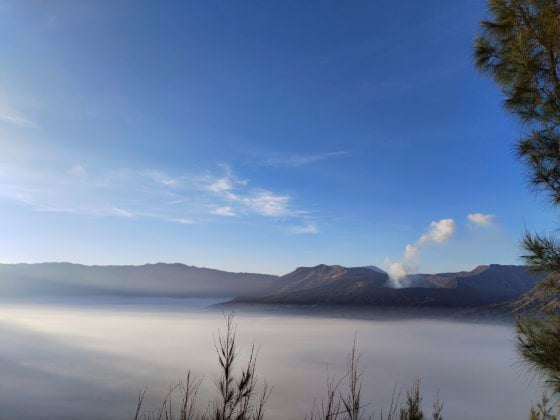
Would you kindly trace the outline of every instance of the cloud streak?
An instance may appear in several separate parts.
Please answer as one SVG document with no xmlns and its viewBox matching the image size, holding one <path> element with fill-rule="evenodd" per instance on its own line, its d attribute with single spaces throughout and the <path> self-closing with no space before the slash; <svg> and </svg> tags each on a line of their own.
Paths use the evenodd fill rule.
<svg viewBox="0 0 560 420">
<path fill-rule="evenodd" d="M 298 154 L 279 157 L 270 158 L 265 161 L 265 165 L 269 166 L 278 167 L 298 167 L 326 160 L 342 157 L 349 154 L 347 151 L 332 151 L 334 152 L 317 153 L 313 154 L 303 155 Z"/>
<path fill-rule="evenodd" d="M 63 213 L 94 217 L 111 217 L 134 220 L 153 219 L 185 225 L 210 222 L 216 218 L 261 218 L 282 226 L 289 232 L 293 231 L 294 221 L 308 222 L 309 213 L 296 208 L 290 195 L 252 186 L 249 181 L 237 177 L 229 166 L 223 165 L 213 174 L 169 174 L 159 170 L 143 170 L 123 169 L 104 171 L 96 171 L 79 163 L 55 170 L 44 170 L 28 167 L 0 165 L 0 199 L 14 201 L 40 212 Z M 311 222 L 300 229 L 303 233 L 315 233 L 319 230 Z"/>
<path fill-rule="evenodd" d="M 314 234 L 319 233 L 319 228 L 313 223 L 309 223 L 299 226 L 293 226 L 289 228 L 289 232 L 293 234 Z"/>
<path fill-rule="evenodd" d="M 218 216 L 227 217 L 234 217 L 238 215 L 236 214 L 231 206 L 222 206 L 224 207 L 219 207 L 211 211 L 211 214 Z"/>
<path fill-rule="evenodd" d="M 486 227 L 492 225 L 495 219 L 495 216 L 491 214 L 475 213 L 470 213 L 467 217 L 470 223 L 474 225 L 479 226 Z"/>
<path fill-rule="evenodd" d="M 205 178 L 202 185 L 202 189 L 207 191 L 222 199 L 227 205 L 221 207 L 212 211 L 212 214 L 221 216 L 240 213 L 247 214 L 254 214 L 267 217 L 276 218 L 297 218 L 302 216 L 304 212 L 296 210 L 292 207 L 292 200 L 290 196 L 286 194 L 278 194 L 266 189 L 258 188 L 250 188 L 248 181 L 237 178 L 228 167 L 224 167 L 225 175 L 218 177 L 209 177 Z"/>
<path fill-rule="evenodd" d="M 25 117 L 19 112 L 3 103 L 0 103 L 0 122 L 22 128 L 30 127 L 34 127 L 35 123 L 29 119 Z"/>
</svg>

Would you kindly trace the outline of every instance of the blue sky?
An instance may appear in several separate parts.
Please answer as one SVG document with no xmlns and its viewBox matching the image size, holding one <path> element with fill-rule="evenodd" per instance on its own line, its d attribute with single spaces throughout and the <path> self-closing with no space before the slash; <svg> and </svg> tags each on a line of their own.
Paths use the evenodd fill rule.
<svg viewBox="0 0 560 420">
<path fill-rule="evenodd" d="M 0 3 L 1 70 L 0 74 L 0 262 L 69 261 L 90 264 L 137 264 L 166 261 L 241 271 L 284 273 L 300 265 L 331 264 L 388 266 L 399 263 L 408 271 L 440 271 L 472 268 L 480 263 L 518 263 L 520 236 L 525 227 L 541 231 L 553 227 L 552 208 L 526 188 L 523 167 L 514 159 L 513 146 L 522 129 L 501 109 L 501 96 L 491 81 L 478 74 L 472 64 L 472 42 L 485 11 L 484 1 L 371 1 L 347 2 L 331 1 L 240 1 L 139 2 L 37 1 Z"/>
</svg>

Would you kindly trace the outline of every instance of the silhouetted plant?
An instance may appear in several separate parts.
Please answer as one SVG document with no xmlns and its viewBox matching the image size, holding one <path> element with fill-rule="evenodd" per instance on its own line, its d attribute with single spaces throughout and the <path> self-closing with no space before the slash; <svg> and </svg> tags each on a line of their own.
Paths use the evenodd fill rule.
<svg viewBox="0 0 560 420">
<path fill-rule="evenodd" d="M 391 400 L 388 411 L 387 410 L 386 418 L 383 413 L 383 409 L 381 409 L 380 415 L 380 419 L 383 420 L 397 420 L 398 412 L 398 405 L 400 398 L 402 390 L 397 393 L 396 391 L 397 387 L 395 383 L 395 385 L 393 391 Z"/>
<path fill-rule="evenodd" d="M 341 413 L 340 411 L 341 405 L 338 390 L 341 380 L 336 381 L 335 378 L 330 376 L 327 371 L 327 381 L 326 385 L 327 389 L 327 396 L 321 403 L 319 407 L 314 402 L 309 420 L 336 420 Z"/>
<path fill-rule="evenodd" d="M 443 420 L 442 414 L 443 408 L 443 403 L 440 401 L 439 396 L 439 391 L 438 389 L 436 396 L 433 403 L 433 407 L 432 420 Z"/>
<path fill-rule="evenodd" d="M 241 370 L 241 374 L 236 378 L 233 372 L 234 366 L 237 356 L 236 333 L 233 313 L 226 317 L 226 330 L 224 334 L 219 336 L 215 346 L 221 371 L 216 383 L 219 393 L 219 399 L 214 405 L 213 420 L 262 420 L 264 413 L 264 406 L 270 392 L 265 382 L 261 396 L 255 402 L 257 378 L 255 374 L 257 352 L 254 345 L 252 346 L 249 359 L 245 368 Z"/>
<path fill-rule="evenodd" d="M 342 403 L 344 406 L 348 420 L 362 420 L 362 416 L 363 408 L 361 404 L 361 398 L 362 382 L 361 378 L 363 371 L 360 367 L 360 356 L 357 352 L 357 337 L 355 336 L 351 352 L 348 357 L 347 362 L 348 390 L 347 394 L 341 396 Z"/>
<path fill-rule="evenodd" d="M 210 402 L 204 411 L 199 408 L 197 397 L 202 380 L 191 375 L 189 370 L 185 383 L 180 383 L 170 389 L 157 413 L 150 411 L 142 411 L 146 388 L 141 392 L 138 399 L 135 420 L 264 420 L 265 406 L 271 391 L 265 381 L 261 393 L 257 391 L 257 379 L 256 372 L 257 350 L 252 346 L 248 362 L 237 376 L 234 371 L 238 355 L 237 350 L 236 332 L 233 313 L 226 317 L 226 329 L 224 333 L 220 333 L 215 344 L 220 370 L 215 382 L 217 389 L 217 393 L 214 401 Z M 179 410 L 175 409 L 174 401 L 179 393 Z"/>
<path fill-rule="evenodd" d="M 143 406 L 146 389 L 139 393 L 134 420 L 264 420 L 265 408 L 271 390 L 265 382 L 259 394 L 257 390 L 256 364 L 258 351 L 252 345 L 247 364 L 236 375 L 235 366 L 238 356 L 235 322 L 233 313 L 225 317 L 226 327 L 224 332 L 219 332 L 218 337 L 215 341 L 215 348 L 220 369 L 215 381 L 216 393 L 204 409 L 200 409 L 197 396 L 203 379 L 192 376 L 190 371 L 187 372 L 186 381 L 170 388 L 157 411 L 144 411 Z M 361 357 L 357 349 L 357 340 L 355 335 L 352 348 L 347 358 L 347 372 L 342 378 L 337 380 L 327 372 L 327 397 L 318 405 L 314 403 L 308 420 L 374 420 L 373 412 L 366 414 L 362 396 L 362 376 L 364 371 L 360 363 Z M 401 393 L 395 385 L 388 412 L 380 411 L 380 420 L 423 420 L 424 416 L 421 407 L 420 381 L 416 380 L 407 391 L 405 405 L 401 407 L 399 403 Z M 433 405 L 433 420 L 442 420 L 441 414 L 443 405 L 439 402 L 439 391 Z M 537 416 L 547 412 L 548 398 L 534 409 Z M 553 417 L 536 417 L 537 420 L 557 420 Z M 346 390 L 342 392 L 341 387 L 344 383 Z"/>
<path fill-rule="evenodd" d="M 360 365 L 360 355 L 357 350 L 357 342 L 355 337 L 352 349 L 347 358 L 347 374 L 338 381 L 327 375 L 327 395 L 318 407 L 314 405 L 309 420 L 374 420 L 374 415 L 372 410 L 369 415 L 364 412 L 367 405 L 363 403 L 362 394 L 362 379 L 363 369 Z M 397 387 L 394 388 L 389 408 L 386 414 L 380 409 L 380 420 L 423 420 L 424 416 L 421 406 L 422 399 L 420 391 L 420 381 L 416 380 L 407 391 L 406 405 L 400 407 L 399 401 L 402 391 L 397 392 Z M 439 401 L 439 390 L 433 403 L 433 420 L 442 420 L 443 404 Z M 344 381 L 348 385 L 345 393 L 338 392 Z"/>
<path fill-rule="evenodd" d="M 558 420 L 557 416 L 553 414 L 553 408 L 551 404 L 550 400 L 546 392 L 544 392 L 541 400 L 536 407 L 532 405 L 530 412 L 529 420 Z"/>
<path fill-rule="evenodd" d="M 146 392 L 145 388 L 139 395 L 136 412 L 134 420 L 209 420 L 210 418 L 207 414 L 207 410 L 201 411 L 197 402 L 197 396 L 202 380 L 191 376 L 190 370 L 187 374 L 186 381 L 173 386 L 166 395 L 157 413 L 152 411 L 142 411 L 143 402 Z M 178 398 L 174 398 L 176 394 L 179 394 L 178 402 L 179 408 L 177 412 L 172 402 Z"/>
<path fill-rule="evenodd" d="M 352 348 L 347 358 L 347 372 L 345 376 L 337 381 L 334 377 L 327 377 L 327 395 L 325 400 L 323 400 L 319 408 L 313 407 L 310 420 L 335 420 L 339 418 L 346 420 L 358 420 L 373 419 L 373 415 L 366 417 L 363 412 L 364 407 L 361 402 L 362 376 L 363 370 L 360 366 L 360 355 L 357 350 L 357 340 L 355 335 Z M 344 394 L 338 390 L 345 379 L 347 382 L 347 390 Z"/>
<path fill-rule="evenodd" d="M 422 398 L 420 394 L 420 381 L 416 380 L 413 384 L 407 391 L 406 406 L 400 409 L 399 420 L 424 420 L 424 415 L 421 406 Z"/>
</svg>

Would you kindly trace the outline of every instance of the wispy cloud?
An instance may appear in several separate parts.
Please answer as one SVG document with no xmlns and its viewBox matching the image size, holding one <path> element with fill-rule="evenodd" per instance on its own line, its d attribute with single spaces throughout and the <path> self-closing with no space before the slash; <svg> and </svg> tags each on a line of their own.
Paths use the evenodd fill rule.
<svg viewBox="0 0 560 420">
<path fill-rule="evenodd" d="M 319 228 L 313 223 L 309 223 L 299 226 L 292 226 L 289 228 L 289 232 L 293 234 L 314 234 L 319 233 Z"/>
<path fill-rule="evenodd" d="M 40 212 L 61 213 L 95 217 L 113 217 L 133 220 L 152 219 L 186 225 L 211 221 L 213 216 L 228 218 L 263 218 L 285 227 L 289 232 L 294 222 L 303 222 L 301 233 L 313 233 L 318 230 L 315 225 L 308 223 L 309 214 L 303 210 L 296 208 L 290 195 L 252 186 L 250 182 L 235 175 L 229 166 L 221 165 L 215 173 L 193 174 L 169 174 L 163 171 L 124 169 L 101 171 L 76 163 L 65 168 L 44 170 L 14 166 L 0 166 L 0 199 L 15 201 Z"/>
<path fill-rule="evenodd" d="M 491 214 L 475 213 L 470 213 L 467 217 L 468 219 L 473 225 L 485 227 L 489 226 L 494 222 L 495 218 L 495 216 Z"/>
<path fill-rule="evenodd" d="M 119 208 L 115 207 L 111 209 L 111 213 L 116 216 L 121 217 L 131 218 L 135 216 L 134 215 L 132 212 Z"/>
<path fill-rule="evenodd" d="M 334 151 L 332 152 L 318 153 L 305 155 L 297 154 L 284 156 L 280 156 L 269 158 L 265 160 L 265 165 L 269 166 L 280 167 L 297 167 L 306 165 L 330 159 L 337 158 L 350 154 L 346 151 Z"/>
<path fill-rule="evenodd" d="M 278 218 L 298 217 L 303 213 L 292 208 L 291 203 L 291 197 L 286 194 L 278 194 L 266 189 L 258 188 L 251 188 L 247 180 L 242 180 L 235 176 L 229 167 L 225 167 L 225 174 L 216 178 L 208 177 L 204 179 L 204 188 L 229 204 L 221 209 L 227 208 L 227 214 L 236 213 L 257 214 L 262 216 Z M 212 214 L 216 214 L 215 209 Z"/>
<path fill-rule="evenodd" d="M 251 195 L 243 197 L 238 197 L 235 199 L 251 210 L 259 214 L 270 217 L 282 217 L 289 216 L 294 214 L 290 207 L 290 197 L 287 195 L 279 195 L 266 190 L 263 190 L 252 193 Z"/>
<path fill-rule="evenodd" d="M 195 224 L 196 222 L 190 219 L 184 218 L 163 218 L 163 220 L 174 223 L 185 225 Z"/>
<path fill-rule="evenodd" d="M 68 169 L 68 174 L 72 176 L 79 176 L 77 177 L 85 176 L 86 174 L 86 169 L 81 165 L 79 164 L 77 164 Z"/>
<path fill-rule="evenodd" d="M 151 170 L 152 171 L 146 171 L 145 174 L 148 178 L 152 179 L 155 182 L 164 186 L 171 187 L 180 187 L 184 180 L 180 177 L 171 177 L 159 171 L 155 171 Z"/>
<path fill-rule="evenodd" d="M 7 124 L 13 125 L 19 127 L 31 127 L 35 126 L 35 123 L 21 114 L 20 112 L 16 110 L 4 103 L 0 103 L 0 122 Z"/>
<path fill-rule="evenodd" d="M 215 209 L 211 211 L 211 214 L 218 216 L 225 217 L 233 217 L 237 216 L 237 215 L 231 206 L 223 206 Z"/>
</svg>

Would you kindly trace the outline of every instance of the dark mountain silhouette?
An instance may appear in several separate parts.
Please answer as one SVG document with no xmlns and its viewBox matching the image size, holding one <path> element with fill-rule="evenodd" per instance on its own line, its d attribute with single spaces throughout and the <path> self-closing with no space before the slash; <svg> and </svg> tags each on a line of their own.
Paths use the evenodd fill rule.
<svg viewBox="0 0 560 420">
<path fill-rule="evenodd" d="M 229 272 L 180 264 L 149 264 L 138 266 L 88 266 L 66 263 L 45 263 L 41 264 L 0 264 L 0 298 L 105 296 L 132 297 L 236 297 L 232 302 L 288 304 L 441 307 L 468 307 L 495 304 L 515 299 L 532 288 L 543 277 L 529 273 L 525 267 L 496 265 L 480 266 L 469 272 L 409 275 L 402 281 L 410 287 L 396 289 L 391 287 L 387 273 L 375 267 L 359 267 L 349 268 L 337 265 L 319 265 L 315 267 L 301 267 L 290 273 L 280 277 L 271 275 Z"/>
<path fill-rule="evenodd" d="M 272 298 L 277 303 L 284 301 L 288 303 L 298 302 L 303 299 L 308 299 L 310 303 L 322 303 L 335 299 L 336 295 L 341 293 L 347 296 L 351 296 L 356 291 L 365 287 L 381 288 L 388 282 L 388 275 L 365 267 L 348 268 L 337 265 L 330 266 L 326 265 L 319 265 L 315 267 L 301 267 L 292 272 L 281 277 L 260 295 Z M 238 298 L 243 300 L 246 296 Z"/>
<path fill-rule="evenodd" d="M 239 295 L 251 295 L 264 292 L 279 277 L 271 275 L 244 273 L 234 273 L 179 264 L 169 264 L 161 263 L 136 266 L 89 266 L 67 263 L 43 263 L 39 264 L 0 264 L 0 297 L 64 296 L 62 297 L 109 295 L 113 296 L 188 297 L 231 297 Z"/>
<path fill-rule="evenodd" d="M 261 303 L 331 305 L 335 304 L 352 305 L 387 306 L 469 307 L 496 304 L 515 299 L 530 290 L 543 276 L 530 273 L 522 266 L 493 265 L 480 266 L 469 272 L 412 275 L 405 278 L 405 284 L 410 284 L 410 287 L 396 289 L 389 287 L 388 275 L 366 268 L 350 268 L 320 265 L 315 267 L 302 267 L 282 277 L 260 296 L 247 297 L 243 296 L 236 298 L 235 302 L 256 302 Z"/>
</svg>

